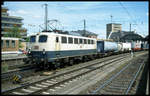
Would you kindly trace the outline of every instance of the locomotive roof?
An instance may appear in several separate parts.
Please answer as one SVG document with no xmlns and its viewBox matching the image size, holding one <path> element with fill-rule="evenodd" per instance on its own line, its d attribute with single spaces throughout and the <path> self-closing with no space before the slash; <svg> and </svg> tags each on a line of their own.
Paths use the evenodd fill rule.
<svg viewBox="0 0 150 96">
<path fill-rule="evenodd" d="M 95 38 L 84 37 L 82 36 L 78 36 L 66 34 L 62 34 L 51 32 L 41 32 L 33 35 L 29 35 L 31 36 L 40 35 L 38 34 L 48 35 L 52 34 L 53 35 L 58 34 L 56 35 L 63 36 L 67 36 L 71 37 L 69 36 L 73 37 L 82 38 L 95 39 Z"/>
</svg>

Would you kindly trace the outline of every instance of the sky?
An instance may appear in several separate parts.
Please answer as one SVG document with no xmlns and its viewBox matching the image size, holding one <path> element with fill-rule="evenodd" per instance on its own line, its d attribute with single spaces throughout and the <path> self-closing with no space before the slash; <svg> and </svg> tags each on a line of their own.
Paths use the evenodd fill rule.
<svg viewBox="0 0 150 96">
<path fill-rule="evenodd" d="M 3 6 L 8 8 L 9 10 L 8 12 L 10 16 L 18 16 L 23 18 L 25 20 L 21 21 L 25 24 L 22 26 L 27 29 L 27 34 L 30 35 L 38 32 L 41 31 L 44 26 L 45 7 L 42 5 L 47 4 L 48 4 L 48 20 L 58 20 L 58 22 L 56 22 L 52 21 L 48 23 L 56 27 L 55 28 L 67 31 L 70 31 L 83 30 L 84 26 L 84 18 L 86 21 L 86 30 L 98 34 L 98 38 L 101 38 L 106 39 L 106 24 L 111 23 L 111 14 L 112 16 L 112 23 L 118 23 L 122 24 L 122 30 L 125 31 L 129 31 L 130 24 L 131 22 L 131 27 L 132 31 L 136 29 L 136 34 L 137 33 L 144 37 L 148 35 L 149 34 L 148 25 L 149 14 L 148 5 L 148 1 L 129 2 L 117 1 L 113 2 L 109 1 L 105 2 L 94 1 L 90 2 L 84 1 L 80 2 L 74 1 L 62 1 L 64 2 L 56 1 L 44 2 L 40 1 L 38 2 L 12 1 L 7 1 L 6 3 L 5 1 Z"/>
</svg>

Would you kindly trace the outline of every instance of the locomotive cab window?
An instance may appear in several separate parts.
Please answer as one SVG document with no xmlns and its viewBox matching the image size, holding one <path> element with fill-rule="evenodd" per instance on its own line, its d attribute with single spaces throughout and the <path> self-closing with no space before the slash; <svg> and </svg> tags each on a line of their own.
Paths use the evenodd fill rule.
<svg viewBox="0 0 150 96">
<path fill-rule="evenodd" d="M 39 42 L 46 42 L 47 40 L 47 35 L 43 35 L 39 36 Z"/>
<path fill-rule="evenodd" d="M 30 38 L 30 42 L 35 42 L 36 40 L 36 36 L 31 36 Z"/>
</svg>

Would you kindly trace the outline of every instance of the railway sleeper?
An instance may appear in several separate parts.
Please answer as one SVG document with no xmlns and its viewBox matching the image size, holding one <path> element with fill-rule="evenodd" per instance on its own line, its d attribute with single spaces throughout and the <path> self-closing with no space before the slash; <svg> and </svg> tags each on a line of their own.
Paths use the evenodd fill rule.
<svg viewBox="0 0 150 96">
<path fill-rule="evenodd" d="M 108 86 L 109 89 L 116 89 L 125 90 L 128 89 L 123 86 Z"/>
<path fill-rule="evenodd" d="M 111 84 L 111 86 L 116 87 L 120 87 L 127 88 L 128 86 L 128 84 Z"/>
<path fill-rule="evenodd" d="M 122 94 L 126 91 L 124 90 L 120 90 L 116 89 L 115 91 L 115 89 L 111 89 L 111 90 L 107 88 L 106 88 L 102 90 L 105 90 L 106 94 L 109 92 L 111 93 L 115 93 L 116 94 L 117 93 Z"/>
</svg>

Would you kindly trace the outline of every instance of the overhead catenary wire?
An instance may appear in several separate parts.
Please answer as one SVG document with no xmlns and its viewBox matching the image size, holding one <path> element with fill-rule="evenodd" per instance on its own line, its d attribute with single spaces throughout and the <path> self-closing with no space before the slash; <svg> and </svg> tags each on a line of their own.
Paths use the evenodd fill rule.
<svg viewBox="0 0 150 96">
<path fill-rule="evenodd" d="M 136 24 L 136 22 L 133 18 L 132 16 L 124 5 L 120 2 L 119 3 L 121 6 L 126 12 L 132 21 Z M 142 34 L 144 32 L 142 28 L 137 24 L 137 26 L 140 30 L 141 28 Z M 134 17 L 136 17 L 135 15 Z"/>
</svg>

